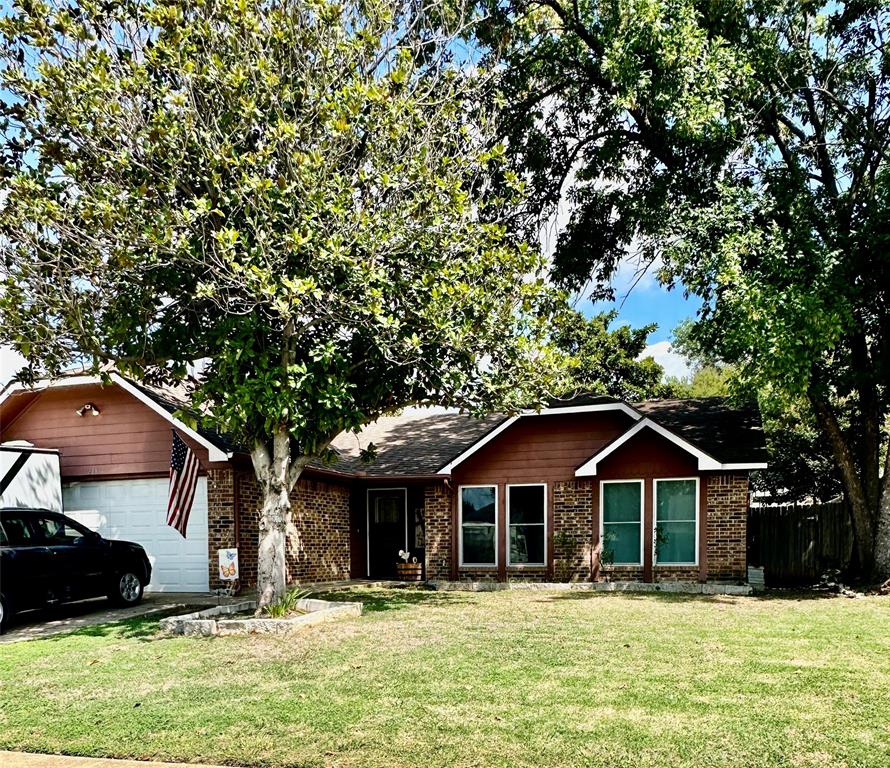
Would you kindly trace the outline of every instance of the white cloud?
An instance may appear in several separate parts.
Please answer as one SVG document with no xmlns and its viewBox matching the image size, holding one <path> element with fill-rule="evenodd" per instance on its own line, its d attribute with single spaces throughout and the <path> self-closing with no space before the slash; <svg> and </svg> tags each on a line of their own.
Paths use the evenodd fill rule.
<svg viewBox="0 0 890 768">
<path fill-rule="evenodd" d="M 11 379 L 14 374 L 24 366 L 24 359 L 10 347 L 0 346 L 0 386 L 4 385 Z"/>
<path fill-rule="evenodd" d="M 647 346 L 640 355 L 640 359 L 651 357 L 664 368 L 665 375 L 682 378 L 688 378 L 691 374 L 691 369 L 688 361 L 680 354 L 673 351 L 670 341 L 665 340 Z"/>
</svg>

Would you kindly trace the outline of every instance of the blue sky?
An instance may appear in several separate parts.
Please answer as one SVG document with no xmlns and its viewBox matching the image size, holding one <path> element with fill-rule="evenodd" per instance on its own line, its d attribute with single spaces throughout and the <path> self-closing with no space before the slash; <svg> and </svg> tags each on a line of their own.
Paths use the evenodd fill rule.
<svg viewBox="0 0 890 768">
<path fill-rule="evenodd" d="M 619 314 L 613 326 L 626 324 L 636 328 L 651 323 L 656 323 L 658 327 L 650 334 L 644 355 L 650 355 L 663 366 L 667 375 L 682 377 L 689 376 L 690 370 L 687 361 L 671 349 L 670 341 L 673 331 L 682 320 L 694 317 L 702 302 L 696 297 L 685 297 L 682 287 L 668 290 L 659 284 L 651 267 L 638 281 L 636 266 L 631 259 L 622 263 L 613 280 L 615 300 L 611 302 L 593 302 L 588 299 L 579 299 L 575 306 L 587 316 L 616 308 Z"/>
</svg>

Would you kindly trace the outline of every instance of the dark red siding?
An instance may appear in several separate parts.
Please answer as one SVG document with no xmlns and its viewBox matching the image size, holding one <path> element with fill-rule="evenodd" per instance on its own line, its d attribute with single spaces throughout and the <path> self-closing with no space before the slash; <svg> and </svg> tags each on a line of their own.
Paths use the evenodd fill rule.
<svg viewBox="0 0 890 768">
<path fill-rule="evenodd" d="M 103 386 L 92 384 L 51 389 L 41 392 L 10 421 L 0 424 L 0 441 L 26 440 L 38 447 L 60 449 L 62 477 L 68 479 L 163 476 L 168 474 L 171 448 L 171 423 L 116 385 Z M 208 451 L 182 434 L 204 467 L 208 467 Z M 95 404 L 101 412 L 99 416 L 78 416 L 76 411 L 87 402 Z"/>
</svg>

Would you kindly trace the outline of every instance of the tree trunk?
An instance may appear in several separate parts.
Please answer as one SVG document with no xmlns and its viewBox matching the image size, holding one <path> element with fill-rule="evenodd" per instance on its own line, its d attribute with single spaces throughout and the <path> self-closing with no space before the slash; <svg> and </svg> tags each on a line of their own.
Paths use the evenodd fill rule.
<svg viewBox="0 0 890 768">
<path fill-rule="evenodd" d="M 869 506 L 854 452 L 848 444 L 829 403 L 811 391 L 808 395 L 820 427 L 828 439 L 841 474 L 851 511 L 855 548 L 854 555 L 859 572 L 865 576 L 870 576 L 873 569 L 875 550 L 875 523 L 877 510 Z"/>
<path fill-rule="evenodd" d="M 284 594 L 287 586 L 286 555 L 287 526 L 290 515 L 289 483 L 290 455 L 289 438 L 286 426 L 280 424 L 273 437 L 271 457 L 266 442 L 257 441 L 251 455 L 256 475 L 263 493 L 262 515 L 259 525 L 259 537 L 257 571 L 257 612 L 280 599 Z"/>
<path fill-rule="evenodd" d="M 884 470 L 878 514 L 875 548 L 874 569 L 874 575 L 878 581 L 890 579 L 890 443 L 888 443 L 884 466 Z"/>
</svg>

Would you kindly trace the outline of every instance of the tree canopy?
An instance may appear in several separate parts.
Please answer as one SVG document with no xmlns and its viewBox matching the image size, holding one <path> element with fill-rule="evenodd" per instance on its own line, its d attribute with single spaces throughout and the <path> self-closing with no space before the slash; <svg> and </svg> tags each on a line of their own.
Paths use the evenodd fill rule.
<svg viewBox="0 0 890 768">
<path fill-rule="evenodd" d="M 619 314 L 613 310 L 593 315 L 589 319 L 579 312 L 568 313 L 553 329 L 553 344 L 570 358 L 568 377 L 561 388 L 564 395 L 579 392 L 596 393 L 631 401 L 668 396 L 672 390 L 663 383 L 664 370 L 651 356 L 642 357 L 650 335 L 657 326 L 650 324 L 636 329 L 626 324 L 611 328 Z"/>
<path fill-rule="evenodd" d="M 860 565 L 890 575 L 890 480 L 879 481 L 881 463 L 890 479 L 890 451 L 886 423 L 890 401 L 890 282 L 890 209 L 890 70 L 886 45 L 890 12 L 885 0 L 842 2 L 791 0 L 629 0 L 569 3 L 562 0 L 522 0 L 510 4 L 482 2 L 491 15 L 478 36 L 504 68 L 505 105 L 501 123 L 515 165 L 527 174 L 541 214 L 548 214 L 565 195 L 573 211 L 556 249 L 554 275 L 567 286 L 579 287 L 592 276 L 595 296 L 609 294 L 608 280 L 630 248 L 651 264 L 666 285 L 681 286 L 704 300 L 692 333 L 704 350 L 735 369 L 738 383 L 771 400 L 810 412 L 831 450 L 852 509 Z"/>
<path fill-rule="evenodd" d="M 417 21 L 410 5 L 395 0 L 246 3 L 241 0 L 86 0 L 78 4 L 20 2 L 0 22 L 0 156 L 0 244 L 4 276 L 0 305 L 0 339 L 22 351 L 30 366 L 23 377 L 57 373 L 76 358 L 95 368 L 107 361 L 150 382 L 182 379 L 191 360 L 207 362 L 192 403 L 212 425 L 249 446 L 264 498 L 260 551 L 261 604 L 282 593 L 288 494 L 306 463 L 338 433 L 410 404 L 435 403 L 481 412 L 540 402 L 557 370 L 559 357 L 546 342 L 553 313 L 563 298 L 546 284 L 541 256 L 523 240 L 515 214 L 522 185 L 507 167 L 482 103 L 489 86 L 484 68 L 459 63 L 449 42 L 463 19 L 443 14 L 434 29 Z"/>
</svg>

